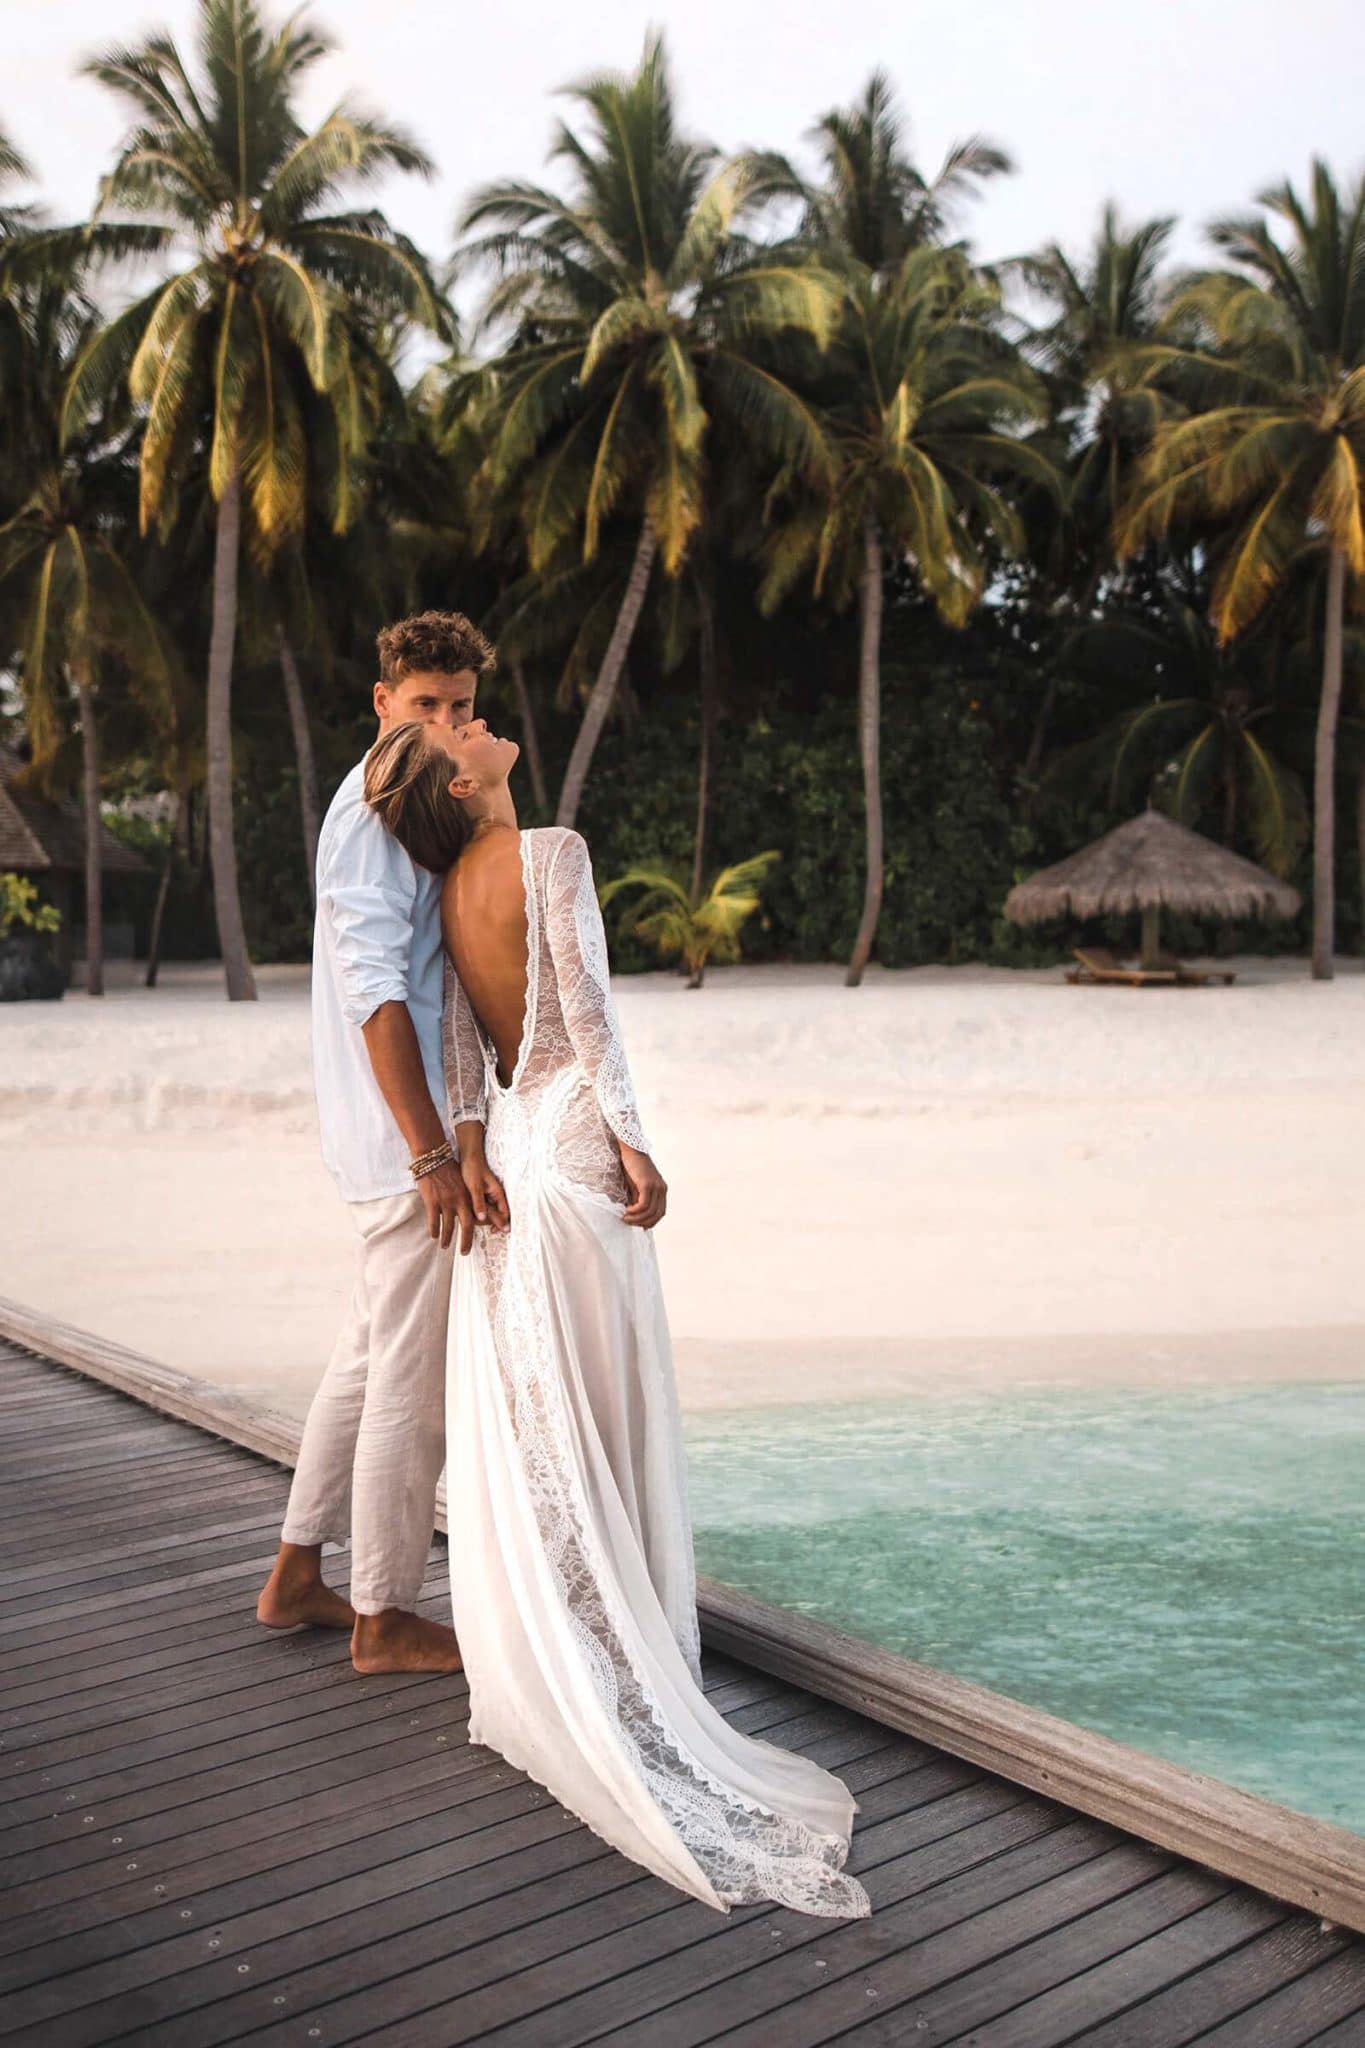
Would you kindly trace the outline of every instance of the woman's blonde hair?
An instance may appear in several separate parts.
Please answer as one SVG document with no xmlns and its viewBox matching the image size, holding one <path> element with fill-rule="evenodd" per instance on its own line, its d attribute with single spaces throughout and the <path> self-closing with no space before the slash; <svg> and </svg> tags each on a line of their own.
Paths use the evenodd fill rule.
<svg viewBox="0 0 1365 2048">
<path fill-rule="evenodd" d="M 450 755 L 431 741 L 423 722 L 404 722 L 380 738 L 366 758 L 363 787 L 365 801 L 417 864 L 442 874 L 455 863 L 470 838 L 471 824 L 463 805 L 449 794 L 449 784 L 456 769 Z"/>
</svg>

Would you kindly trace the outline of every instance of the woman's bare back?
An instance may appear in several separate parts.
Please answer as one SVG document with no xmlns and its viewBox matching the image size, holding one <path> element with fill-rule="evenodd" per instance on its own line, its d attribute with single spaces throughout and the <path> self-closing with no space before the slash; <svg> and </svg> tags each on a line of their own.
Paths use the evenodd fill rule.
<svg viewBox="0 0 1365 2048">
<path fill-rule="evenodd" d="M 444 944 L 472 1009 L 497 1053 L 499 1083 L 510 1087 L 518 1059 L 526 1005 L 528 932 L 520 837 L 516 829 L 499 829 L 473 842 L 447 874 L 442 889 L 441 920 Z"/>
</svg>

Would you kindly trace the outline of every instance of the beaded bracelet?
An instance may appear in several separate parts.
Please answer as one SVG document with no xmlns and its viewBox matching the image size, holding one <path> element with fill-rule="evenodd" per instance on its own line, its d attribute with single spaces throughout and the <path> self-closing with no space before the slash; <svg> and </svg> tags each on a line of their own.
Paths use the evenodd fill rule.
<svg viewBox="0 0 1365 2048">
<path fill-rule="evenodd" d="M 449 1163 L 454 1163 L 456 1155 L 450 1140 L 444 1140 L 442 1144 L 419 1156 L 410 1163 L 410 1171 L 415 1181 Z"/>
</svg>

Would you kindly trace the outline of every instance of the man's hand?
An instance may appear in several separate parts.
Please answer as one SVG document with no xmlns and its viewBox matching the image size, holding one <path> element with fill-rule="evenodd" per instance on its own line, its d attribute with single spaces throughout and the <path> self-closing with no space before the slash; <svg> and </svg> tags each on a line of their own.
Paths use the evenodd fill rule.
<svg viewBox="0 0 1365 2048">
<path fill-rule="evenodd" d="M 426 1211 L 430 1236 L 444 1249 L 451 1245 L 458 1225 L 460 1254 L 467 1254 L 472 1246 L 474 1231 L 474 1215 L 469 1193 L 461 1169 L 451 1161 L 418 1178 L 416 1185 Z"/>
<path fill-rule="evenodd" d="M 652 1159 L 648 1155 L 619 1143 L 620 1156 L 632 1199 L 623 1212 L 623 1221 L 647 1229 L 653 1228 L 665 1215 L 667 1200 L 667 1186 Z"/>
</svg>

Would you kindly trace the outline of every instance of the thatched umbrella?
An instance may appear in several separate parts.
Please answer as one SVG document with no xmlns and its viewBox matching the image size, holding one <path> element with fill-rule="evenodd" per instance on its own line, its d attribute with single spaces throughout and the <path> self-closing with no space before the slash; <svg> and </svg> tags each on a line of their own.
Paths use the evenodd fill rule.
<svg viewBox="0 0 1365 2048">
<path fill-rule="evenodd" d="M 1150 808 L 1066 859 L 1038 872 L 1012 889 L 1004 905 L 1005 914 L 1017 923 L 1033 922 L 1067 913 L 1080 917 L 1137 911 L 1142 915 L 1142 966 L 1151 969 L 1159 959 L 1159 918 L 1162 909 L 1228 918 L 1293 916 L 1301 905 L 1299 892 L 1263 868 Z"/>
</svg>

